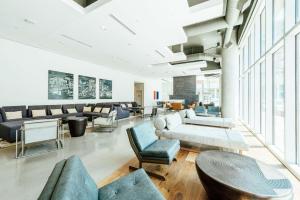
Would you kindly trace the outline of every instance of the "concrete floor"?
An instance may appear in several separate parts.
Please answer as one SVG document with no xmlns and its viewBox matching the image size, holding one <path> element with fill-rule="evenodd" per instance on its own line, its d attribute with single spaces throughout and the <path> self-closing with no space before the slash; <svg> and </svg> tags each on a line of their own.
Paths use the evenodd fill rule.
<svg viewBox="0 0 300 200">
<path fill-rule="evenodd" d="M 44 154 L 38 156 L 15 159 L 15 147 L 11 147 L 0 150 L 0 200 L 10 200 L 14 199 L 23 200 L 31 200 L 36 199 L 42 190 L 54 166 L 57 162 L 74 154 L 80 156 L 88 171 L 96 183 L 107 177 L 135 156 L 130 146 L 125 129 L 137 123 L 141 122 L 140 118 L 135 118 L 122 121 L 119 122 L 119 126 L 114 132 L 110 133 L 93 132 L 87 133 L 82 137 L 75 138 L 65 137 L 65 149 L 60 150 Z"/>
</svg>

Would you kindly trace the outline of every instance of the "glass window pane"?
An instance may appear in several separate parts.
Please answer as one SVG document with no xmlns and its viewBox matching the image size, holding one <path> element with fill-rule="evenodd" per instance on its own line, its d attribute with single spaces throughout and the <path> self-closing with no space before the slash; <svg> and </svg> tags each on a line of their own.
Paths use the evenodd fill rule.
<svg viewBox="0 0 300 200">
<path fill-rule="evenodd" d="M 284 117 L 285 109 L 284 105 L 285 97 L 285 90 L 284 75 L 285 71 L 284 64 L 284 52 L 283 47 L 273 54 L 273 82 L 274 80 L 273 87 L 273 103 L 274 109 L 273 113 L 274 137 L 274 144 L 282 153 L 284 150 Z"/>
<path fill-rule="evenodd" d="M 261 66 L 257 65 L 255 67 L 255 92 L 255 112 L 254 110 L 255 116 L 254 114 L 255 120 L 255 131 L 256 133 L 260 133 L 260 89 L 260 67 Z"/>
<path fill-rule="evenodd" d="M 296 20 L 297 22 L 300 21 L 300 0 L 295 0 L 296 2 Z"/>
<path fill-rule="evenodd" d="M 284 0 L 273 0 L 273 43 L 277 42 L 283 35 L 284 33 Z"/>
<path fill-rule="evenodd" d="M 260 43 L 261 54 L 262 56 L 265 52 L 266 38 L 266 21 L 265 14 L 265 10 L 264 8 L 260 16 L 260 28 L 261 32 Z"/>
<path fill-rule="evenodd" d="M 300 49 L 299 51 L 300 45 L 300 34 L 298 34 L 296 38 L 296 63 L 297 81 L 296 87 L 297 91 L 297 133 L 298 139 L 296 147 L 297 147 L 297 162 L 300 167 L 300 84 Z"/>
<path fill-rule="evenodd" d="M 260 65 L 260 69 L 261 77 L 260 75 L 261 87 L 261 131 L 260 131 L 265 137 L 266 123 L 266 68 L 265 61 L 263 61 Z"/>
<path fill-rule="evenodd" d="M 249 109 L 250 117 L 250 126 L 251 128 L 255 128 L 255 101 L 254 103 L 255 99 L 255 85 L 254 76 L 255 78 L 254 73 L 254 68 L 252 68 L 250 72 L 250 105 L 249 103 L 250 107 L 250 111 Z"/>
</svg>

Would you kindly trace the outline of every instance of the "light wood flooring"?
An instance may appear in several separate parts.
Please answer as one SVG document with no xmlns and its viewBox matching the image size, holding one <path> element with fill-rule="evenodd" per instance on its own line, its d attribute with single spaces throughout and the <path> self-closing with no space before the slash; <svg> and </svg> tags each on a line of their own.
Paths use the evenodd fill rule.
<svg viewBox="0 0 300 200">
<path fill-rule="evenodd" d="M 145 169 L 151 171 L 161 174 L 166 175 L 166 181 L 160 181 L 155 178 L 151 178 L 154 183 L 159 189 L 166 199 L 171 200 L 204 200 L 208 199 L 205 191 L 198 177 L 195 167 L 195 159 L 199 153 L 193 151 L 189 151 L 185 149 L 181 149 L 177 157 L 177 162 L 173 162 L 173 164 L 169 166 L 161 165 L 143 164 Z M 270 151 L 266 148 L 254 137 L 252 133 L 248 131 L 245 127 L 240 124 L 234 129 L 241 131 L 250 146 L 250 150 L 242 154 L 255 158 L 262 161 L 275 167 L 289 178 L 293 185 L 294 193 L 294 200 L 300 200 L 300 181 L 293 176 L 274 156 Z M 138 166 L 138 162 L 136 158 L 134 158 L 98 184 L 99 188 L 100 187 L 107 184 L 129 173 L 128 169 L 129 165 Z"/>
</svg>

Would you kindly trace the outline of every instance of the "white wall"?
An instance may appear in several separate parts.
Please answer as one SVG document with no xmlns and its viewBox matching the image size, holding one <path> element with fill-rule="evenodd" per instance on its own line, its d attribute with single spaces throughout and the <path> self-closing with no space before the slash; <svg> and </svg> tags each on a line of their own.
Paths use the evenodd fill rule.
<svg viewBox="0 0 300 200">
<path fill-rule="evenodd" d="M 29 105 L 52 104 L 78 103 L 82 102 L 84 103 L 122 101 L 134 101 L 134 82 L 136 81 L 145 83 L 145 105 L 153 105 L 153 91 L 161 91 L 161 81 L 137 76 L 132 74 L 110 69 L 107 67 L 98 65 L 83 61 L 60 55 L 7 40 L 0 38 L 0 106 L 13 105 Z M 70 73 L 74 74 L 74 100 L 48 100 L 48 70 L 52 70 Z M 78 75 L 83 75 L 97 78 L 96 96 L 98 98 L 94 100 L 78 100 Z M 98 85 L 99 78 L 113 80 L 113 99 L 109 100 L 99 100 Z"/>
</svg>

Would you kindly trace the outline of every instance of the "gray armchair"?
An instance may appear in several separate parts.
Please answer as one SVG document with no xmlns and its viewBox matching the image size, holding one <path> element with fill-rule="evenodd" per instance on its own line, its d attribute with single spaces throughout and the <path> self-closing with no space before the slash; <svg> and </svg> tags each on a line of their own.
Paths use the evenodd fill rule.
<svg viewBox="0 0 300 200">
<path fill-rule="evenodd" d="M 86 170 L 83 164 L 78 156 L 72 156 L 70 158 L 63 160 L 56 164 L 43 190 L 38 199 L 39 200 L 109 200 L 124 199 L 139 200 L 166 200 L 157 189 L 145 172 L 144 170 L 138 170 L 109 184 L 98 189 L 96 184 Z"/>
<path fill-rule="evenodd" d="M 155 129 L 150 122 L 145 122 L 134 127 L 127 129 L 127 133 L 129 138 L 130 143 L 139 161 L 139 168 L 142 168 L 142 163 L 152 163 L 170 165 L 174 161 L 177 154 L 180 149 L 180 145 L 179 140 L 159 140 L 155 133 Z M 146 171 L 149 175 L 157 178 L 164 181 L 166 177 L 150 172 Z M 132 170 L 139 169 L 135 167 L 132 166 L 128 167 Z"/>
</svg>

